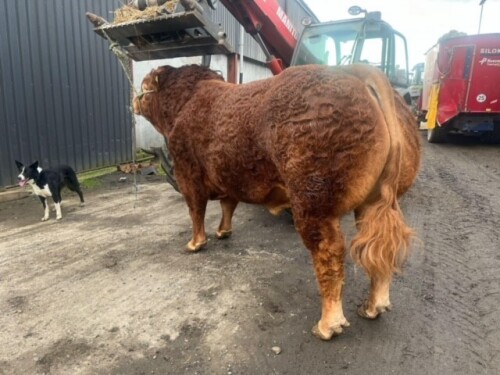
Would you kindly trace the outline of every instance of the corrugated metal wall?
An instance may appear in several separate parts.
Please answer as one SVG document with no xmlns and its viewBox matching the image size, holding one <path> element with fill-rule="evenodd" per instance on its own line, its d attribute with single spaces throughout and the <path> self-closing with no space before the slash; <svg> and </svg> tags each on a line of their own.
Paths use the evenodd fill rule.
<svg viewBox="0 0 500 375">
<path fill-rule="evenodd" d="M 110 15 L 110 11 L 120 6 L 119 0 L 0 0 L 0 187 L 15 184 L 18 173 L 13 160 L 17 159 L 27 163 L 38 159 L 43 167 L 67 162 L 78 171 L 113 165 L 131 158 L 131 116 L 128 108 L 130 101 L 130 86 L 116 58 L 107 48 L 107 43 L 95 34 L 85 16 L 86 11 L 103 15 Z"/>
</svg>

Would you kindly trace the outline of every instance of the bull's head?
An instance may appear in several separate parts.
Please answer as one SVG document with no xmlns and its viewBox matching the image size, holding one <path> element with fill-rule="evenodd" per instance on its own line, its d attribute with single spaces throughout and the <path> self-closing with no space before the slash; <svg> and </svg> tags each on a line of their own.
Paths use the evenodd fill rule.
<svg viewBox="0 0 500 375">
<path fill-rule="evenodd" d="M 133 109 L 135 114 L 144 116 L 151 121 L 153 113 L 155 106 L 155 93 L 157 93 L 160 85 L 159 78 L 160 69 L 156 69 L 151 71 L 144 79 L 141 85 L 141 91 L 134 96 L 133 101 Z"/>
<path fill-rule="evenodd" d="M 184 106 L 196 93 L 197 87 L 200 81 L 209 80 L 219 80 L 223 81 L 223 77 L 208 68 L 193 64 L 177 68 L 167 66 L 163 66 L 153 70 L 143 79 L 141 87 L 141 92 L 136 94 L 133 100 L 133 105 L 134 113 L 141 115 L 147 119 L 155 128 L 159 132 L 167 136 L 174 125 L 176 121 L 177 117 Z"/>
</svg>

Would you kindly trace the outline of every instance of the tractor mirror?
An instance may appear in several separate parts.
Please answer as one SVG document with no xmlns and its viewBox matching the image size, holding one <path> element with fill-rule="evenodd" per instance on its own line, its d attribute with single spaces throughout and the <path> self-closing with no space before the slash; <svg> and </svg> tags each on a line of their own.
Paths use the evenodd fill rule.
<svg viewBox="0 0 500 375">
<path fill-rule="evenodd" d="M 358 15 L 362 13 L 366 13 L 367 11 L 358 6 L 351 6 L 348 10 L 348 12 L 349 14 L 354 16 Z"/>
</svg>

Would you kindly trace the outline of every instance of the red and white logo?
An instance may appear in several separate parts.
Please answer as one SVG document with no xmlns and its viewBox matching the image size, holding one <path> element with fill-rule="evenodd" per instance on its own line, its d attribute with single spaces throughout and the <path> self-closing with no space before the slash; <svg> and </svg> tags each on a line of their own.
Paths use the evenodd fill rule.
<svg viewBox="0 0 500 375">
<path fill-rule="evenodd" d="M 486 65 L 487 66 L 491 66 L 500 67 L 500 59 L 491 59 L 484 57 L 479 60 L 479 64 L 482 66 Z"/>
</svg>

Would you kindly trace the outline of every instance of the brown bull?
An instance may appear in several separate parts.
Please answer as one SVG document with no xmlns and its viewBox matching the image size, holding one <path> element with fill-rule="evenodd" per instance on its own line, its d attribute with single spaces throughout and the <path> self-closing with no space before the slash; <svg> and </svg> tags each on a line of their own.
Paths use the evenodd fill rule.
<svg viewBox="0 0 500 375">
<path fill-rule="evenodd" d="M 342 305 L 345 246 L 340 224 L 342 216 L 352 211 L 356 214 L 358 232 L 351 245 L 351 256 L 364 268 L 371 280 L 371 291 L 368 299 L 358 310 L 363 317 L 374 318 L 390 308 L 389 289 L 394 271 L 398 270 L 405 257 L 412 231 L 405 223 L 397 200 L 413 183 L 419 166 L 420 154 L 418 135 L 411 115 L 402 100 L 395 95 L 385 76 L 376 69 L 360 66 L 354 66 L 336 69 L 318 66 L 292 67 L 275 77 L 242 85 L 226 83 L 218 74 L 206 68 L 192 65 L 179 68 L 164 66 L 152 71 L 142 82 L 143 95 L 134 98 L 134 110 L 148 119 L 160 133 L 168 138 L 170 151 L 176 166 L 175 177 L 188 205 L 193 225 L 193 237 L 187 245 L 188 250 L 197 251 L 207 243 L 204 222 L 207 200 L 216 199 L 221 201 L 222 218 L 216 234 L 217 238 L 227 238 L 232 232 L 231 218 L 238 202 L 262 204 L 275 214 L 286 208 L 292 208 L 296 228 L 311 254 L 322 297 L 322 316 L 312 333 L 327 341 L 349 324 L 344 315 Z"/>
</svg>

